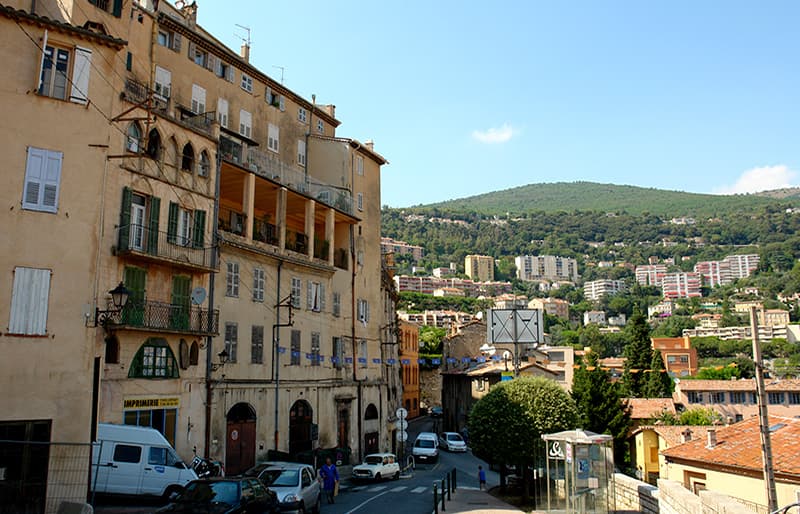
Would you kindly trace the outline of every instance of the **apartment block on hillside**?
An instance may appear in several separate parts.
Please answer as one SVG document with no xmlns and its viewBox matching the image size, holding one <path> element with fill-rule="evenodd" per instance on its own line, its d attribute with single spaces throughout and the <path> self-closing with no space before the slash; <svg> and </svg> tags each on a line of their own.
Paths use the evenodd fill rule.
<svg viewBox="0 0 800 514">
<path fill-rule="evenodd" d="M 626 290 L 627 287 L 625 282 L 621 280 L 601 279 L 603 280 L 588 281 L 584 283 L 584 297 L 589 300 L 594 301 L 600 300 L 603 296 L 615 294 Z"/>
<path fill-rule="evenodd" d="M 490 256 L 478 255 L 467 255 L 465 258 L 465 274 L 475 281 L 484 282 L 494 281 L 494 258 Z"/>
<path fill-rule="evenodd" d="M 515 262 L 517 278 L 521 280 L 528 281 L 546 280 L 549 281 L 564 281 L 577 282 L 578 278 L 578 272 L 577 261 L 573 258 L 548 255 L 533 256 L 527 255 L 515 257 Z"/>
</svg>

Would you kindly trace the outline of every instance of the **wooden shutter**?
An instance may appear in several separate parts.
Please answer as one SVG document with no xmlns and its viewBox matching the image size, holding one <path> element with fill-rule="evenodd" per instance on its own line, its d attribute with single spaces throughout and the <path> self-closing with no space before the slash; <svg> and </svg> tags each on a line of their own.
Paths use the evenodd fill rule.
<svg viewBox="0 0 800 514">
<path fill-rule="evenodd" d="M 10 315 L 8 330 L 11 334 L 45 335 L 47 318 L 50 281 L 51 271 L 47 269 L 40 269 L 17 267 L 14 270 L 14 278 L 12 292 Z"/>
<path fill-rule="evenodd" d="M 307 309 L 310 310 L 313 308 L 313 285 L 311 281 L 307 281 Z"/>
<path fill-rule="evenodd" d="M 124 270 L 123 281 L 125 286 L 131 293 L 123 311 L 122 321 L 125 324 L 136 326 L 142 326 L 145 318 L 145 304 L 146 270 L 142 268 L 131 266 L 126 266 Z"/>
<path fill-rule="evenodd" d="M 279 102 L 279 108 L 281 111 L 285 111 L 285 97 L 282 95 L 280 95 Z"/>
<path fill-rule="evenodd" d="M 204 236 L 206 217 L 206 211 L 202 210 L 195 210 L 194 213 L 193 240 L 193 244 L 195 248 L 204 248 Z"/>
<path fill-rule="evenodd" d="M 149 214 L 148 227 L 147 250 L 152 255 L 157 255 L 158 251 L 159 228 L 160 206 L 160 199 L 157 197 L 150 197 L 150 210 Z"/>
<path fill-rule="evenodd" d="M 232 83 L 235 81 L 234 70 L 234 69 L 232 65 L 228 65 L 226 72 L 226 80 L 227 80 Z"/>
<path fill-rule="evenodd" d="M 122 7 L 123 0 L 114 0 L 113 5 L 113 9 L 112 14 L 116 17 L 121 17 Z"/>
<path fill-rule="evenodd" d="M 57 213 L 58 194 L 60 182 L 61 168 L 63 153 L 55 152 L 32 147 L 28 147 L 25 182 L 22 208 Z"/>
<path fill-rule="evenodd" d="M 177 237 L 178 222 L 179 208 L 178 204 L 174 202 L 170 202 L 169 207 L 168 217 L 167 238 L 168 242 L 175 244 Z"/>
<path fill-rule="evenodd" d="M 325 285 L 321 282 L 319 286 L 320 304 L 320 309 L 321 311 L 325 311 L 326 307 L 326 302 Z"/>
<path fill-rule="evenodd" d="M 171 33 L 172 39 L 171 43 L 172 43 L 171 49 L 176 52 L 180 52 L 181 51 L 182 35 L 176 32 L 172 32 L 174 33 Z"/>
<path fill-rule="evenodd" d="M 207 53 L 206 66 L 207 69 L 215 73 L 216 73 L 218 60 L 216 56 L 211 53 Z"/>
<path fill-rule="evenodd" d="M 188 58 L 193 62 L 194 62 L 196 50 L 196 45 L 193 41 L 189 41 L 188 46 Z"/>
<path fill-rule="evenodd" d="M 190 300 L 191 278 L 188 276 L 178 275 L 173 277 L 171 304 L 172 305 L 171 320 L 171 324 L 172 328 L 185 329 L 189 328 Z"/>
<path fill-rule="evenodd" d="M 48 31 L 45 29 L 42 39 L 40 64 L 37 70 L 36 82 L 36 88 L 35 90 L 41 94 L 42 86 L 42 81 L 44 65 L 46 57 L 46 50 L 48 42 Z"/>
<path fill-rule="evenodd" d="M 89 86 L 89 82 L 91 71 L 91 64 L 92 50 L 80 47 L 75 47 L 71 91 L 69 101 L 84 105 L 88 103 Z"/>
<path fill-rule="evenodd" d="M 130 188 L 124 186 L 120 216 L 120 221 L 118 233 L 118 250 L 126 250 L 129 248 L 130 236 L 130 222 L 131 214 L 132 192 Z"/>
</svg>

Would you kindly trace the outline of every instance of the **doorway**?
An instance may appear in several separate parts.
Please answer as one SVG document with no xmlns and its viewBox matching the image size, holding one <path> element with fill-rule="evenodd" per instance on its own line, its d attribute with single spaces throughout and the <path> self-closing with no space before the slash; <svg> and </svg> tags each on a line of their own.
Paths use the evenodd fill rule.
<svg viewBox="0 0 800 514">
<path fill-rule="evenodd" d="M 289 450 L 290 456 L 294 458 L 300 453 L 312 450 L 312 433 L 313 411 L 309 403 L 304 400 L 297 400 L 290 409 L 289 428 Z"/>
<path fill-rule="evenodd" d="M 238 403 L 231 408 L 227 415 L 226 446 L 225 469 L 227 475 L 238 475 L 255 465 L 256 431 L 256 412 L 250 404 L 244 403 Z"/>
</svg>

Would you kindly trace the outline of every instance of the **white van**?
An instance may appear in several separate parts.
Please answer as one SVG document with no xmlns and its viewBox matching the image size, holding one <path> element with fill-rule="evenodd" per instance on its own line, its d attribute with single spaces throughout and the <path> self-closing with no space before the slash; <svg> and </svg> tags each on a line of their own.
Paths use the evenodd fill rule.
<svg viewBox="0 0 800 514">
<path fill-rule="evenodd" d="M 196 473 L 180 459 L 175 451 L 161 433 L 152 428 L 135 426 L 100 423 L 98 427 L 98 442 L 93 446 L 91 488 L 96 493 L 135 495 L 150 495 L 168 497 L 174 492 L 179 491 L 191 480 L 197 479 Z"/>
<path fill-rule="evenodd" d="M 413 445 L 412 454 L 415 460 L 415 461 L 422 462 L 434 461 L 438 460 L 438 438 L 436 434 L 429 432 L 421 432 L 417 437 Z"/>
</svg>

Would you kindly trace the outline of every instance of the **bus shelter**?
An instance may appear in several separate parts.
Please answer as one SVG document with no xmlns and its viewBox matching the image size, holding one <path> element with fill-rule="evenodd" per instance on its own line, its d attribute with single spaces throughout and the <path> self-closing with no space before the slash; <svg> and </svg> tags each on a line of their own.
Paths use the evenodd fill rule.
<svg viewBox="0 0 800 514">
<path fill-rule="evenodd" d="M 547 510 L 551 512 L 606 514 L 615 510 L 614 485 L 613 437 L 578 429 L 542 435 L 546 443 L 547 453 L 546 465 L 547 487 Z"/>
</svg>

